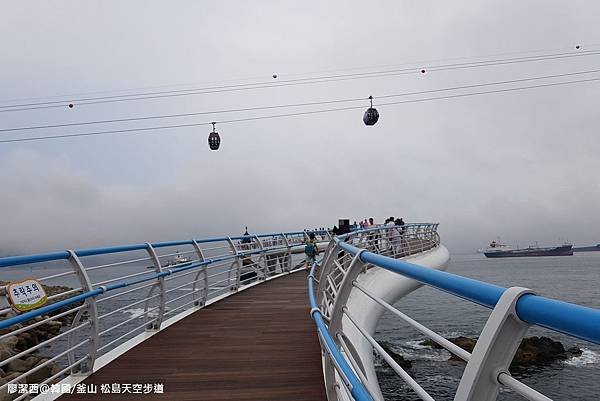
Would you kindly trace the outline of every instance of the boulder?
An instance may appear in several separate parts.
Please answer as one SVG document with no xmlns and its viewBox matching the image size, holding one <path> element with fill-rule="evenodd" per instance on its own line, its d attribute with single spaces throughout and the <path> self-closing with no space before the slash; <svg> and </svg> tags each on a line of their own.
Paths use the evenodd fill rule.
<svg viewBox="0 0 600 401">
<path fill-rule="evenodd" d="M 4 344 L 0 344 L 0 361 L 2 361 L 16 354 L 15 349 Z"/>
<path fill-rule="evenodd" d="M 395 352 L 392 348 L 391 344 L 388 343 L 384 341 L 380 341 L 379 344 L 390 356 L 390 357 L 404 369 L 411 369 L 412 367 L 412 363 L 401 355 Z M 382 357 L 378 356 L 380 360 L 385 361 Z"/>
<path fill-rule="evenodd" d="M 449 341 L 463 349 L 469 352 L 472 352 L 477 341 L 477 338 L 473 339 L 468 337 L 462 336 L 457 336 L 459 337 L 448 338 Z M 435 349 L 442 349 L 443 347 L 438 344 L 430 339 L 421 342 L 420 344 L 425 346 L 429 346 Z M 454 361 L 462 361 L 462 359 L 451 353 L 449 360 Z"/>
<path fill-rule="evenodd" d="M 54 374 L 61 370 L 55 363 L 52 362 L 42 367 L 38 370 L 29 375 L 26 379 L 27 383 L 30 384 L 35 383 L 39 383 L 50 377 Z M 36 366 L 42 364 L 47 361 L 47 358 L 43 358 L 45 359 L 40 360 Z"/>
<path fill-rule="evenodd" d="M 524 367 L 534 365 L 546 365 L 559 360 L 565 360 L 575 356 L 581 355 L 582 350 L 577 347 L 572 347 L 566 350 L 561 342 L 555 341 L 547 337 L 540 337 L 534 336 L 523 339 L 519 347 L 511 364 L 511 367 Z"/>
<path fill-rule="evenodd" d="M 26 360 L 21 359 L 17 359 L 12 361 L 6 365 L 6 368 L 9 373 L 20 372 L 25 372 L 31 368 L 31 363 L 24 361 Z"/>
<path fill-rule="evenodd" d="M 23 351 L 33 346 L 37 345 L 37 337 L 34 337 L 31 332 L 33 330 L 29 330 L 31 331 L 21 333 L 17 335 L 18 342 L 15 347 L 16 350 Z"/>
<path fill-rule="evenodd" d="M 11 401 L 17 398 L 20 394 L 15 393 L 11 394 L 8 393 L 8 387 L 6 387 L 1 390 L 0 391 L 0 401 Z M 13 379 L 19 376 L 21 373 L 15 372 L 3 378 L 0 378 L 0 385 L 3 385 L 7 383 Z"/>
<path fill-rule="evenodd" d="M 37 327 L 37 330 L 49 333 L 53 336 L 59 334 L 60 331 L 62 327 L 62 323 L 58 321 L 48 321 L 44 323 Z"/>
<path fill-rule="evenodd" d="M 16 336 L 10 336 L 0 340 L 0 346 L 2 345 L 6 345 L 6 346 L 11 348 L 11 349 L 15 347 L 19 340 L 18 339 Z"/>
<path fill-rule="evenodd" d="M 2 378 L 5 382 L 9 382 L 14 379 L 18 377 L 23 373 L 21 372 L 8 372 L 8 374 L 3 378 Z M 21 384 L 21 380 L 20 380 L 16 382 Z"/>
<path fill-rule="evenodd" d="M 15 393 L 11 394 L 8 393 L 8 387 L 4 387 L 4 388 L 0 390 L 0 401 L 11 401 L 17 398 L 20 395 Z M 0 386 L 5 384 L 6 383 L 4 379 L 0 379 Z"/>
<path fill-rule="evenodd" d="M 582 350 L 577 347 L 571 347 L 566 351 L 562 343 L 553 340 L 547 337 L 540 337 L 534 336 L 532 337 L 524 338 L 521 343 L 510 366 L 511 368 L 520 367 L 525 367 L 533 365 L 545 365 L 558 360 L 564 360 L 576 356 L 581 355 Z M 472 352 L 477 340 L 462 336 L 449 338 L 448 340 L 469 352 Z M 438 349 L 443 348 L 431 340 L 425 340 L 419 344 L 433 347 Z M 461 361 L 461 359 L 453 355 L 448 360 Z"/>
</svg>

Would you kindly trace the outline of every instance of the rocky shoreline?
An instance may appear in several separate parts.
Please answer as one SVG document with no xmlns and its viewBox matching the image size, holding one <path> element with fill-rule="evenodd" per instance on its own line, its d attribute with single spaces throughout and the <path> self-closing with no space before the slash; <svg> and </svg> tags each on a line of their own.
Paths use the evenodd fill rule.
<svg viewBox="0 0 600 401">
<path fill-rule="evenodd" d="M 71 325 L 76 313 L 72 313 L 43 323 L 26 331 L 0 339 L 0 361 L 3 361 L 37 345 L 59 334 L 63 328 Z M 31 370 L 45 362 L 50 358 L 39 354 L 35 351 L 10 362 L 0 368 L 0 386 L 16 378 L 25 372 Z M 58 373 L 61 369 L 56 363 L 51 362 L 28 376 L 18 383 L 38 383 Z M 59 314 L 82 304 L 80 302 L 57 310 L 49 314 L 40 316 L 24 323 L 13 326 L 9 329 L 0 330 L 0 336 L 13 332 L 17 329 Z M 60 294 L 73 289 L 63 286 L 43 286 L 48 296 Z M 0 401 L 9 401 L 19 396 L 19 394 L 8 394 L 6 388 L 0 391 Z M 48 302 L 49 305 L 77 294 L 70 294 L 66 296 L 60 296 Z M 9 283 L 0 281 L 1 290 L 0 295 L 5 295 L 5 286 Z M 12 311 L 2 317 L 4 319 L 16 316 L 18 312 Z"/>
<path fill-rule="evenodd" d="M 522 368 L 532 366 L 541 366 L 550 364 L 557 361 L 566 360 L 576 356 L 580 356 L 583 351 L 577 347 L 573 347 L 566 349 L 561 342 L 552 340 L 548 337 L 542 336 L 534 336 L 524 338 L 516 352 L 510 366 L 512 368 Z M 461 336 L 452 338 L 448 338 L 449 341 L 469 352 L 472 352 L 478 339 Z M 441 346 L 429 339 L 419 343 L 422 345 L 431 347 L 435 349 L 441 349 Z M 463 360 L 452 354 L 448 361 L 461 361 Z"/>
<path fill-rule="evenodd" d="M 562 343 L 543 336 L 542 337 L 532 336 L 523 339 L 510 366 L 510 369 L 520 369 L 532 366 L 541 366 L 548 365 L 557 361 L 563 361 L 581 355 L 583 351 L 577 347 L 571 347 L 566 349 Z M 384 341 L 380 341 L 379 344 L 390 356 L 390 357 L 404 369 L 412 369 L 413 365 L 413 361 L 406 359 L 391 343 Z M 478 339 L 463 336 L 459 336 L 447 339 L 468 352 L 472 352 Z M 434 349 L 443 349 L 440 345 L 429 339 L 419 342 L 420 345 L 430 347 Z M 388 365 L 386 361 L 374 351 L 375 357 L 378 364 L 384 365 Z M 463 360 L 451 353 L 447 361 L 452 362 L 464 362 Z"/>
</svg>

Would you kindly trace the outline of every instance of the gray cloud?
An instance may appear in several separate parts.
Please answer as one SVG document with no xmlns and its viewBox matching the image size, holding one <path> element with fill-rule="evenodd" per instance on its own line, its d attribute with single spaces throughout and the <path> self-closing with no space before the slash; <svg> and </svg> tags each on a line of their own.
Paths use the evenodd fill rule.
<svg viewBox="0 0 600 401">
<path fill-rule="evenodd" d="M 211 153 L 206 146 L 207 127 L 134 135 L 113 136 L 0 146 L 1 217 L 0 252 L 9 253 L 238 233 L 247 224 L 254 232 L 334 225 L 338 217 L 352 218 L 402 216 L 409 221 L 439 221 L 444 242 L 455 252 L 472 251 L 499 235 L 508 243 L 556 243 L 560 237 L 583 244 L 600 242 L 598 205 L 600 201 L 598 180 L 600 144 L 596 114 L 599 84 L 592 83 L 520 92 L 382 107 L 380 121 L 374 128 L 363 127 L 361 110 L 218 126 L 223 139 L 222 150 Z M 599 43 L 597 18 L 600 6 L 590 2 L 462 2 L 325 2 L 224 2 L 205 4 L 182 2 L 167 6 L 140 2 L 91 4 L 75 2 L 58 6 L 13 4 L 2 5 L 2 14 L 12 16 L 0 29 L 2 36 L 15 38 L 0 45 L 4 58 L 0 76 L 3 99 L 261 76 L 266 79 L 276 72 L 282 80 L 293 73 L 484 55 L 538 49 L 564 49 L 579 43 L 590 48 Z M 597 68 L 597 56 L 582 59 L 333 83 L 153 101 L 1 114 L 1 127 L 195 111 L 385 94 Z M 53 130 L 52 133 L 86 132 L 87 128 Z M 142 124 L 118 124 L 106 128 L 128 128 Z M 204 121 L 208 118 L 188 118 L 179 122 Z M 221 120 L 232 115 L 209 117 Z"/>
</svg>

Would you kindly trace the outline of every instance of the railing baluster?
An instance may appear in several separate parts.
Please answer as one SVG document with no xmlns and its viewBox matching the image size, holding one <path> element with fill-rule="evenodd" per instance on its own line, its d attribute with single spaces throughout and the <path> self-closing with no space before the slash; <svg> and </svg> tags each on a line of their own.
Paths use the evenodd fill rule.
<svg viewBox="0 0 600 401">
<path fill-rule="evenodd" d="M 71 374 L 82 375 L 88 375 L 92 373 L 99 343 L 99 328 L 97 304 L 95 296 L 87 298 L 84 302 L 87 308 L 80 309 L 73 320 L 70 326 L 74 327 L 78 325 L 85 311 L 88 312 L 91 331 L 89 341 L 88 361 L 72 367 Z M 74 251 L 68 250 L 69 256 L 68 260 L 80 282 L 83 292 L 87 292 L 93 290 L 93 285 L 80 259 Z M 68 336 L 67 345 L 68 349 L 74 347 L 73 343 L 76 335 L 75 330 Z M 71 365 L 75 363 L 75 357 L 74 352 L 68 352 L 68 360 Z M 80 369 L 77 371 L 73 370 L 76 366 Z"/>
<path fill-rule="evenodd" d="M 160 330 L 165 313 L 166 287 L 164 276 L 160 276 L 157 280 L 157 284 L 149 289 L 148 297 L 150 297 L 156 287 L 160 293 L 158 316 L 156 320 L 150 321 L 151 324 L 145 329 L 148 331 L 155 331 Z M 146 250 L 154 264 L 155 272 L 159 274 L 163 272 L 162 266 L 159 258 L 152 244 L 146 242 Z M 149 302 L 146 302 L 144 310 L 146 322 L 149 318 L 148 311 L 149 306 Z"/>
<path fill-rule="evenodd" d="M 240 283 L 240 278 L 241 272 L 240 272 L 242 264 L 240 258 L 238 249 L 230 237 L 228 235 L 227 241 L 231 249 L 233 255 L 237 255 L 232 263 L 231 262 L 229 273 L 229 284 L 231 284 L 232 273 L 235 273 L 235 284 L 229 288 L 234 291 L 236 291 L 239 289 Z"/>
<path fill-rule="evenodd" d="M 193 299 L 197 299 L 197 295 L 196 289 L 198 280 L 200 274 L 203 274 L 203 295 L 201 301 L 196 300 L 194 303 L 194 306 L 204 306 L 207 300 L 209 289 L 208 276 L 207 265 L 204 265 L 199 272 L 195 275 L 192 291 L 192 295 Z M 197 242 L 196 240 L 192 240 L 192 245 L 197 255 L 200 262 L 204 262 L 205 260 L 204 252 Z"/>
<path fill-rule="evenodd" d="M 520 287 L 511 287 L 505 291 L 491 313 L 477 342 L 465 369 L 455 396 L 454 401 L 492 401 L 496 399 L 500 388 L 499 375 L 503 373 L 508 374 L 508 368 L 529 326 L 516 315 L 516 304 L 519 298 L 525 294 L 532 294 L 531 290 Z"/>
<path fill-rule="evenodd" d="M 287 248 L 287 252 L 285 254 L 285 264 L 288 265 L 284 268 L 282 263 L 282 267 L 281 265 L 282 272 L 285 271 L 290 271 L 292 267 L 291 256 L 292 255 L 291 250 L 292 246 L 285 233 L 281 233 L 284 243 Z"/>
</svg>

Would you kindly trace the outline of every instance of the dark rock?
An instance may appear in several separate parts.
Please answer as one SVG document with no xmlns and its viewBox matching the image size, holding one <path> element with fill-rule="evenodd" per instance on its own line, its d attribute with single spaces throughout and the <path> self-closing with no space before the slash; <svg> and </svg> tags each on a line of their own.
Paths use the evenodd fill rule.
<svg viewBox="0 0 600 401">
<path fill-rule="evenodd" d="M 30 366 L 26 364 L 24 360 L 20 359 L 16 359 L 5 365 L 9 375 L 16 372 L 26 372 L 29 367 Z"/>
<path fill-rule="evenodd" d="M 6 346 L 6 347 L 11 349 L 15 347 L 18 342 L 18 338 L 15 336 L 10 336 L 0 340 L 0 346 Z"/>
<path fill-rule="evenodd" d="M 518 367 L 525 367 L 535 365 L 546 365 L 558 360 L 564 360 L 572 357 L 581 355 L 582 350 L 577 347 L 571 347 L 566 351 L 562 343 L 553 340 L 547 337 L 540 337 L 534 336 L 523 339 L 510 366 L 513 368 Z M 469 352 L 472 352 L 477 340 L 462 336 L 450 338 L 448 340 Z M 429 346 L 438 349 L 443 348 L 436 343 L 428 339 L 419 344 Z M 461 359 L 453 355 L 448 360 L 457 361 L 461 361 Z"/>
<path fill-rule="evenodd" d="M 575 346 L 573 346 L 566 350 L 566 353 L 570 355 L 571 357 L 580 356 L 582 355 L 583 351 L 583 350 Z"/>
<path fill-rule="evenodd" d="M 8 387 L 4 387 L 4 389 L 0 390 L 0 401 L 11 401 L 15 399 L 21 395 L 17 393 L 8 393 Z M 14 372 L 0 379 L 0 385 L 3 385 L 20 376 L 22 373 L 18 372 Z M 15 382 L 16 384 L 23 383 L 23 379 Z"/>
<path fill-rule="evenodd" d="M 59 334 L 64 326 L 70 325 L 76 316 L 76 312 L 45 322 L 24 332 L 0 340 L 0 360 L 3 360 L 35 346 Z M 6 365 L 0 375 L 0 379 L 7 382 L 30 370 L 48 359 L 43 357 L 34 355 L 30 355 L 23 358 L 15 360 Z M 83 304 L 82 301 L 59 309 L 48 314 L 42 315 L 21 324 L 14 325 L 9 328 L 0 330 L 0 336 L 30 324 L 40 322 L 48 318 L 70 310 Z M 53 362 L 31 374 L 27 379 L 20 380 L 19 382 L 38 383 L 59 372 L 61 368 Z M 82 293 L 79 291 L 64 295 L 59 295 L 72 290 L 69 286 L 52 286 L 43 285 L 48 296 L 58 295 L 59 296 L 47 302 L 51 304 Z M 12 394 L 5 394 L 0 391 L 0 401 L 9 400 Z M 18 315 L 16 311 L 9 311 L 3 318 L 8 318 Z M 0 286 L 6 286 L 7 282 L 0 281 Z M 82 320 L 86 319 L 87 314 L 83 313 Z"/>
<path fill-rule="evenodd" d="M 39 383 L 56 373 L 60 370 L 55 363 L 51 362 L 28 376 L 26 379 L 29 384 L 35 383 Z M 42 358 L 36 366 L 40 365 L 47 361 L 47 358 Z"/>
<path fill-rule="evenodd" d="M 457 336 L 459 337 L 448 338 L 449 341 L 463 349 L 469 352 L 472 352 L 477 341 L 477 338 L 474 339 L 463 336 Z M 432 340 L 428 339 L 421 342 L 420 345 L 428 346 L 437 349 L 443 349 L 443 347 Z M 454 361 L 462 361 L 462 359 L 451 353 L 449 360 Z"/>
<path fill-rule="evenodd" d="M 392 350 L 392 345 L 384 341 L 382 341 L 378 343 L 384 350 L 386 352 L 390 355 L 390 357 L 404 369 L 411 369 L 412 367 L 412 363 L 401 355 Z M 379 357 L 381 361 L 385 361 L 383 358 Z"/>
<path fill-rule="evenodd" d="M 511 367 L 524 367 L 534 365 L 546 365 L 559 360 L 565 360 L 575 356 L 581 355 L 582 350 L 577 347 L 571 347 L 566 351 L 562 343 L 553 340 L 547 337 L 539 337 L 535 336 L 523 339 L 519 347 L 511 364 Z"/>
<path fill-rule="evenodd" d="M 4 387 L 0 392 L 0 401 L 11 401 L 17 398 L 21 394 L 15 393 L 8 394 L 8 387 Z M 3 378 L 0 378 L 0 386 L 5 384 L 11 380 L 6 378 L 9 378 L 7 377 Z"/>
<path fill-rule="evenodd" d="M 0 345 L 0 361 L 7 359 L 15 354 L 14 350 L 5 345 Z"/>
</svg>

